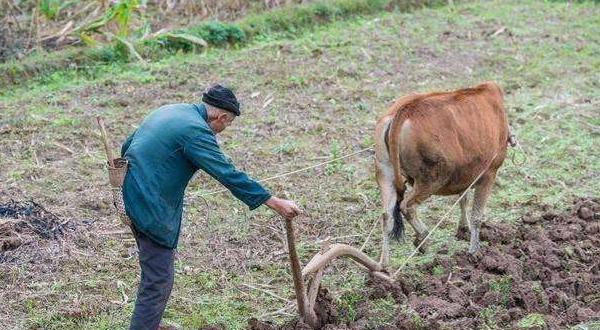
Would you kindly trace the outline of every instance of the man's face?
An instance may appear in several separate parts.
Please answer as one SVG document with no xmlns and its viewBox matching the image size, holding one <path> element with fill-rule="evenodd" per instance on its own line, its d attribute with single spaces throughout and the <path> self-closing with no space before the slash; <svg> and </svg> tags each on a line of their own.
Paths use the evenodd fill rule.
<svg viewBox="0 0 600 330">
<path fill-rule="evenodd" d="M 217 134 L 221 133 L 226 128 L 231 125 L 235 117 L 233 114 L 228 113 L 224 111 L 219 111 L 219 112 L 216 118 L 212 119 L 209 123 L 209 125 L 213 131 Z"/>
</svg>

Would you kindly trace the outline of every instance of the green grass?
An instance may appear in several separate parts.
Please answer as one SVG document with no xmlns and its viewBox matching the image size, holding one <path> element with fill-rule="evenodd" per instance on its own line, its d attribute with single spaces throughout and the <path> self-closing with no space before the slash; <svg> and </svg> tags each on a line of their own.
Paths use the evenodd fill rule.
<svg viewBox="0 0 600 330">
<path fill-rule="evenodd" d="M 522 215 L 549 207 L 565 210 L 575 196 L 596 195 L 600 188 L 600 156 L 597 152 L 600 63 L 599 8 L 592 3 L 570 3 L 531 1 L 481 1 L 406 13 L 384 13 L 318 26 L 292 40 L 275 38 L 256 40 L 243 49 L 212 49 L 200 54 L 179 54 L 148 64 L 114 64 L 77 71 L 62 71 L 4 90 L 0 96 L 0 164 L 1 198 L 34 199 L 55 213 L 81 224 L 94 219 L 95 223 L 82 228 L 77 239 L 64 243 L 70 254 L 59 253 L 42 267 L 36 263 L 0 264 L 2 286 L 0 315 L 10 315 L 8 328 L 99 329 L 125 328 L 131 312 L 138 278 L 137 258 L 127 256 L 133 242 L 100 233 L 121 228 L 112 213 L 103 165 L 104 158 L 93 117 L 103 115 L 115 140 L 120 142 L 150 110 L 166 103 L 199 101 L 203 88 L 214 82 L 231 82 L 241 99 L 243 114 L 221 139 L 224 149 L 239 167 L 259 178 L 293 170 L 370 146 L 375 119 L 396 97 L 414 91 L 444 90 L 472 85 L 484 80 L 495 80 L 504 88 L 507 113 L 524 151 L 511 150 L 523 164 L 505 161 L 487 209 L 487 221 L 517 222 Z M 243 329 L 249 317 L 260 317 L 287 305 L 265 291 L 291 301 L 294 295 L 283 242 L 281 221 L 265 208 L 250 212 L 227 193 L 199 198 L 200 194 L 220 187 L 203 173 L 189 186 L 174 290 L 164 321 L 192 328 L 208 324 L 222 324 L 231 329 Z M 308 213 L 297 221 L 300 256 L 304 263 L 319 249 L 315 239 L 331 236 L 342 242 L 359 246 L 381 212 L 371 157 L 361 155 L 266 184 L 273 193 L 297 200 Z M 366 296 L 364 285 L 367 276 L 349 261 L 337 261 L 323 279 L 350 321 L 357 316 L 358 298 Z M 430 253 L 412 258 L 408 267 L 430 261 L 434 251 L 447 244 L 450 252 L 466 249 L 465 243 L 453 240 L 459 212 L 457 208 L 432 236 Z M 419 207 L 419 215 L 431 228 L 455 200 L 435 196 Z M 377 311 L 369 324 L 390 324 L 398 307 L 389 300 L 369 302 Z M 392 245 L 392 266 L 399 267 L 412 250 L 411 244 Z M 379 228 L 365 250 L 370 256 L 379 256 Z M 286 313 L 264 318 L 280 322 L 292 317 Z M 494 310 L 484 313 L 493 327 Z M 56 145 L 55 141 L 73 150 L 73 154 Z M 492 37 L 504 25 L 506 31 Z"/>
<path fill-rule="evenodd" d="M 519 328 L 524 329 L 543 329 L 546 325 L 546 324 L 542 314 L 529 314 L 522 318 L 518 323 Z"/>
<path fill-rule="evenodd" d="M 383 11 L 387 9 L 408 10 L 428 6 L 437 6 L 446 3 L 441 0 L 324 0 L 305 4 L 291 5 L 260 13 L 249 15 L 234 22 L 209 21 L 185 28 L 173 30 L 168 34 L 145 40 L 128 40 L 145 61 L 156 61 L 181 52 L 192 52 L 203 51 L 207 47 L 241 47 L 253 40 L 260 40 L 296 37 L 301 34 L 313 30 L 315 26 L 321 26 L 336 21 L 354 18 Z M 49 53 L 44 51 L 36 52 L 20 60 L 12 60 L 0 64 L 0 79 L 6 86 L 17 85 L 30 78 L 38 79 L 63 71 L 73 74 L 85 74 L 95 67 L 132 61 L 136 61 L 137 57 L 121 43 L 116 41 L 112 43 L 87 47 L 73 47 Z M 201 40 L 204 45 L 200 45 L 190 39 Z"/>
<path fill-rule="evenodd" d="M 491 290 L 499 293 L 501 297 L 501 302 L 504 307 L 508 306 L 508 301 L 510 298 L 510 292 L 512 287 L 512 283 L 513 279 L 510 275 L 506 275 L 496 280 L 490 280 L 489 286 Z"/>
</svg>

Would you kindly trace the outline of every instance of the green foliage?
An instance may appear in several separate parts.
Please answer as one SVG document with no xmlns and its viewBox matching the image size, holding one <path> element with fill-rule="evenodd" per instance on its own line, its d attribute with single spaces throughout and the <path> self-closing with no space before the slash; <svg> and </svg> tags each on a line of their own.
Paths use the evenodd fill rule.
<svg viewBox="0 0 600 330">
<path fill-rule="evenodd" d="M 111 22 L 116 22 L 118 26 L 118 30 L 117 35 L 120 37 L 125 37 L 129 35 L 129 27 L 132 14 L 138 9 L 139 5 L 138 0 L 121 0 L 116 3 L 111 5 L 104 14 L 99 18 L 80 29 L 83 31 L 92 32 L 97 32 Z"/>
<path fill-rule="evenodd" d="M 370 311 L 369 313 L 372 317 L 376 323 L 373 327 L 368 328 L 379 328 L 383 325 L 393 325 L 394 321 L 397 316 L 397 305 L 394 299 L 390 296 L 389 297 L 374 300 L 369 302 Z"/>
<path fill-rule="evenodd" d="M 600 321 L 594 321 L 589 323 L 583 324 L 579 324 L 571 328 L 571 330 L 596 330 L 600 329 Z M 595 0 L 597 1 L 599 0 Z"/>
<path fill-rule="evenodd" d="M 217 46 L 222 46 L 238 44 L 245 42 L 247 38 L 245 32 L 236 24 L 211 21 L 186 29 L 177 30 L 172 33 L 168 33 L 160 36 L 157 39 L 146 41 L 145 45 L 150 47 L 159 46 L 172 51 L 182 50 L 185 51 L 193 51 L 199 47 L 204 47 L 208 45 Z M 193 38 L 197 38 L 195 41 Z"/>
<path fill-rule="evenodd" d="M 489 307 L 482 309 L 479 313 L 479 317 L 481 321 L 481 325 L 480 328 L 485 330 L 492 329 L 499 329 L 499 328 L 496 321 L 497 314 L 496 307 Z"/>
<path fill-rule="evenodd" d="M 328 164 L 327 165 L 325 169 L 325 173 L 328 175 L 331 175 L 341 170 L 344 164 L 340 161 L 335 161 Z M 340 157 L 341 153 L 341 149 L 339 143 L 335 140 L 331 143 L 330 148 L 330 159 L 334 159 Z"/>
<path fill-rule="evenodd" d="M 241 43 L 246 40 L 246 36 L 243 30 L 238 25 L 214 21 L 205 23 L 197 27 L 189 29 L 189 33 L 195 34 L 204 39 L 210 44 L 220 46 L 228 43 L 230 44 Z"/>
<path fill-rule="evenodd" d="M 131 13 L 137 9 L 139 4 L 137 0 L 122 0 L 114 6 L 111 7 L 111 10 L 114 10 L 114 17 L 116 22 L 118 23 L 119 29 L 118 35 L 125 38 L 128 34 L 128 29 Z"/>
<path fill-rule="evenodd" d="M 338 305 L 338 309 L 341 317 L 347 322 L 351 322 L 355 321 L 358 313 L 357 307 L 358 303 L 364 300 L 364 295 L 356 292 L 346 292 L 340 297 Z"/>
<path fill-rule="evenodd" d="M 426 325 L 425 320 L 423 320 L 419 314 L 415 312 L 408 312 L 410 313 L 410 317 L 412 322 L 412 326 L 413 326 L 415 330 L 423 330 L 427 328 Z"/>
<path fill-rule="evenodd" d="M 109 46 L 98 48 L 94 48 L 86 50 L 85 56 L 89 58 L 95 62 L 101 62 L 108 63 L 121 62 L 125 60 L 122 55 L 118 50 L 116 45 L 109 45 Z"/>
<path fill-rule="evenodd" d="M 298 147 L 298 143 L 296 139 L 286 138 L 281 144 L 273 148 L 273 152 L 279 154 L 291 155 L 295 153 L 297 151 Z"/>
<path fill-rule="evenodd" d="M 40 0 L 38 6 L 39 12 L 47 18 L 47 19 L 52 20 L 57 18 L 62 10 L 77 3 L 77 0 L 66 1 L 60 0 Z"/>
<path fill-rule="evenodd" d="M 39 9 L 40 13 L 44 15 L 47 19 L 54 19 L 57 15 L 59 11 L 61 2 L 60 0 L 40 0 L 39 5 Z"/>
<path fill-rule="evenodd" d="M 80 38 L 90 49 L 98 47 L 104 50 L 75 50 L 82 61 L 92 64 L 96 62 L 104 63 L 113 61 L 118 62 L 142 58 L 148 60 L 157 60 L 178 52 L 191 52 L 206 48 L 200 40 L 205 41 L 208 46 L 220 47 L 244 44 L 254 39 L 296 35 L 320 25 L 335 21 L 363 15 L 367 15 L 391 8 L 404 10 L 421 6 L 443 4 L 443 0 L 345 0 L 321 1 L 308 4 L 287 6 L 267 12 L 248 16 L 234 23 L 211 21 L 157 36 L 156 38 L 139 40 L 150 28 L 142 15 L 138 17 L 144 22 L 134 37 L 132 27 L 132 17 L 138 12 L 139 0 L 119 0 L 108 8 L 105 14 L 83 27 L 76 30 Z M 68 67 L 71 59 L 59 57 L 69 55 L 73 50 L 57 52 L 53 57 L 54 61 L 45 60 L 34 65 L 37 69 L 43 66 L 43 70 L 28 71 L 24 68 L 27 76 L 39 76 L 39 71 L 50 72 Z M 111 21 L 118 25 L 117 37 L 113 44 L 101 45 L 93 37 L 94 33 L 111 34 L 105 28 Z M 13 75 L 11 71 L 20 70 L 12 64 L 0 64 L 0 80 L 8 84 L 15 84 L 20 77 Z M 73 1 L 63 3 L 61 0 L 42 0 L 49 15 L 57 15 L 60 9 L 70 5 Z"/>
<path fill-rule="evenodd" d="M 509 274 L 498 279 L 490 281 L 489 284 L 491 290 L 495 291 L 500 293 L 502 298 L 502 305 L 507 306 L 510 295 L 510 291 L 512 286 L 513 279 Z"/>
<path fill-rule="evenodd" d="M 432 275 L 436 276 L 440 276 L 440 275 L 444 274 L 444 269 L 440 265 L 436 265 L 432 270 Z"/>
<path fill-rule="evenodd" d="M 524 329 L 542 329 L 544 328 L 546 324 L 542 314 L 533 313 L 527 315 L 521 319 L 518 323 L 518 327 Z"/>
<path fill-rule="evenodd" d="M 250 16 L 240 21 L 240 25 L 249 36 L 264 36 L 270 34 L 294 34 L 306 28 L 311 28 L 317 25 L 326 23 L 353 15 L 363 15 L 373 13 L 384 9 L 389 2 L 386 0 L 338 0 L 334 1 L 323 1 L 305 5 L 299 5 L 280 8 L 263 14 Z"/>
</svg>

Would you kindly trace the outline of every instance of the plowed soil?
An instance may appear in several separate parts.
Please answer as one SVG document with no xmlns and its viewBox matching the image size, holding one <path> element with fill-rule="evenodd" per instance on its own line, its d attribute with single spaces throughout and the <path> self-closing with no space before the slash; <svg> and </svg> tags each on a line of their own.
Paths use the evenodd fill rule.
<svg viewBox="0 0 600 330">
<path fill-rule="evenodd" d="M 394 325 L 385 328 L 392 329 L 476 329 L 488 327 L 507 328 L 518 328 L 525 325 L 524 317 L 538 313 L 537 329 L 559 329 L 579 324 L 600 320 L 600 200 L 596 198 L 582 198 L 575 201 L 568 211 L 561 213 L 547 212 L 540 216 L 525 216 L 517 226 L 502 224 L 482 224 L 481 240 L 489 243 L 475 257 L 463 251 L 449 257 L 440 250 L 431 262 L 418 268 L 423 275 L 415 279 L 414 274 L 400 274 L 396 286 L 379 282 L 372 278 L 367 282 L 371 298 L 390 295 L 401 305 Z M 295 321 L 279 326 L 253 320 L 250 324 L 250 329 L 309 329 L 303 323 Z M 337 318 L 331 317 L 322 328 L 329 329 L 363 329 L 361 321 L 351 324 L 339 324 Z M 330 299 L 324 301 L 326 309 L 333 311 L 328 315 L 335 315 L 335 307 Z"/>
</svg>

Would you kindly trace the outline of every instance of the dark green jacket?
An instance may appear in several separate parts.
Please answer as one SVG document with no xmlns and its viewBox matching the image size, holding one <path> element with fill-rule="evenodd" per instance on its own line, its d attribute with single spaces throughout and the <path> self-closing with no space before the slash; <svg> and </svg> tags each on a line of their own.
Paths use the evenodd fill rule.
<svg viewBox="0 0 600 330">
<path fill-rule="evenodd" d="M 184 191 L 195 172 L 200 169 L 212 176 L 232 192 L 234 196 L 242 201 L 252 209 L 256 208 L 270 198 L 270 194 L 258 183 L 250 178 L 244 173 L 236 170 L 233 164 L 225 158 L 220 149 L 213 132 L 207 123 L 206 107 L 202 104 L 175 104 L 161 107 L 147 116 L 139 128 L 123 143 L 121 153 L 130 163 L 123 186 L 123 192 L 126 212 L 137 230 L 145 234 L 158 244 L 174 249 L 177 245 L 181 223 Z"/>
</svg>

